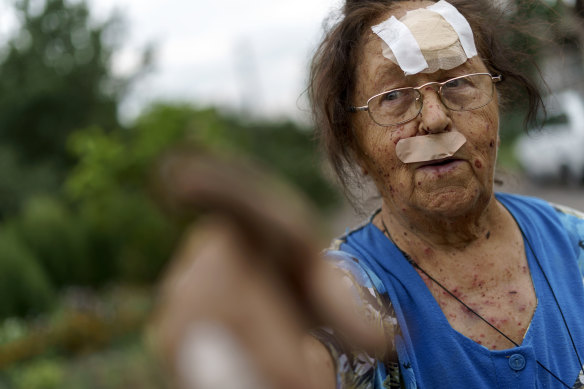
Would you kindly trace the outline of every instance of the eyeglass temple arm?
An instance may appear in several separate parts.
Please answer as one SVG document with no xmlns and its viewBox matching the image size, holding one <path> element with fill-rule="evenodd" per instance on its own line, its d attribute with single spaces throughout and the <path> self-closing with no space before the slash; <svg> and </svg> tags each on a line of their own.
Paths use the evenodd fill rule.
<svg viewBox="0 0 584 389">
<path fill-rule="evenodd" d="M 367 105 L 358 107 L 353 106 L 349 107 L 349 112 L 367 111 L 369 109 Z"/>
</svg>

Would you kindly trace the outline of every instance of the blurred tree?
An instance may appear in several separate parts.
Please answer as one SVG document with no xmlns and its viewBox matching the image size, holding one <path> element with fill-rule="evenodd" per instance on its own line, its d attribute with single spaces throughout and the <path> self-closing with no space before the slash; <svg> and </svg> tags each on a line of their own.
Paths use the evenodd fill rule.
<svg viewBox="0 0 584 389">
<path fill-rule="evenodd" d="M 171 254 L 180 226 L 162 214 L 152 200 L 151 173 L 161 155 L 178 145 L 186 143 L 202 150 L 211 150 L 217 153 L 238 154 L 260 161 L 298 186 L 323 210 L 331 209 L 338 201 L 337 193 L 324 178 L 315 155 L 310 131 L 290 122 L 276 123 L 266 122 L 251 124 L 218 112 L 214 109 L 197 109 L 191 106 L 158 104 L 141 115 L 134 126 L 122 132 L 107 132 L 96 126 L 72 133 L 68 147 L 79 160 L 67 181 L 67 195 L 73 201 L 91 233 L 93 261 L 103 269 L 109 269 L 111 278 L 127 281 L 149 282 L 155 279 Z"/>
<path fill-rule="evenodd" d="M 17 210 L 23 195 L 38 192 L 56 191 L 67 170 L 74 162 L 65 145 L 68 135 L 75 130 L 95 124 L 108 131 L 118 127 L 117 112 L 118 103 L 131 78 L 121 79 L 112 75 L 111 62 L 117 44 L 114 39 L 121 25 L 119 18 L 113 17 L 103 23 L 97 23 L 90 18 L 88 6 L 85 1 L 47 0 L 42 1 L 14 0 L 14 5 L 20 24 L 13 37 L 3 49 L 0 64 L 0 141 L 4 147 L 12 150 L 9 168 L 0 165 L 0 215 Z M 38 180 L 39 168 L 46 178 Z M 145 51 L 144 61 L 148 60 L 149 52 Z M 19 176 L 18 180 L 10 180 L 14 176 Z"/>
</svg>

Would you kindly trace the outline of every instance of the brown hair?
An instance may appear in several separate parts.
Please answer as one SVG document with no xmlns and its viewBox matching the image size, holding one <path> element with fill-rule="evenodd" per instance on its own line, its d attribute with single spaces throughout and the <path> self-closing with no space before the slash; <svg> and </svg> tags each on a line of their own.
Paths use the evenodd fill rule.
<svg viewBox="0 0 584 389">
<path fill-rule="evenodd" d="M 351 114 L 347 108 L 352 104 L 351 97 L 355 88 L 356 70 L 359 62 L 358 55 L 367 31 L 375 22 L 402 0 L 347 0 L 338 21 L 326 33 L 313 58 L 310 71 L 310 81 L 308 89 L 313 115 L 321 145 L 346 192 L 350 196 L 349 186 L 352 177 L 358 176 L 355 171 L 355 155 L 359 152 L 352 127 Z M 525 62 L 526 56 L 522 53 L 503 45 L 501 35 L 505 30 L 506 19 L 502 10 L 495 9 L 489 0 L 449 0 L 467 19 L 473 31 L 477 50 L 490 73 L 503 75 L 504 82 L 497 84 L 501 104 L 505 107 L 505 102 L 513 96 L 518 89 L 523 89 L 527 96 L 529 106 L 524 125 L 535 121 L 537 112 L 542 105 L 541 97 L 535 84 L 517 70 L 519 63 Z"/>
</svg>

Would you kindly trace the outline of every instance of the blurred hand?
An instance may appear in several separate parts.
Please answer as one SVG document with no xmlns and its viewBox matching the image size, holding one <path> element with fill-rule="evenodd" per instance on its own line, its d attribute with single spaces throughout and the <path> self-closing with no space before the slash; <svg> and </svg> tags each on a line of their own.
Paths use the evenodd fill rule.
<svg viewBox="0 0 584 389">
<path fill-rule="evenodd" d="M 190 152 L 172 154 L 160 167 L 160 185 L 165 205 L 183 215 L 199 213 L 197 223 L 187 232 L 161 287 L 160 302 L 153 324 L 153 332 L 157 345 L 177 380 L 177 386 L 191 389 L 334 388 L 334 368 L 330 355 L 320 343 L 306 339 L 306 331 L 317 324 L 334 322 L 362 345 L 377 344 L 383 340 L 360 315 L 358 307 L 352 306 L 352 293 L 339 274 L 319 258 L 318 225 L 305 200 L 264 173 L 244 166 L 215 159 L 196 157 Z M 206 210 L 202 217 L 199 210 Z"/>
</svg>

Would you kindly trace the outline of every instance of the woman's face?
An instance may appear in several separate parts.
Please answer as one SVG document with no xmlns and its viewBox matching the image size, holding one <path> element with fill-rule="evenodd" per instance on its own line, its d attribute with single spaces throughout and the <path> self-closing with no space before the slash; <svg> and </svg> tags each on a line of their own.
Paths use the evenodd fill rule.
<svg viewBox="0 0 584 389">
<path fill-rule="evenodd" d="M 416 118 L 404 124 L 391 127 L 378 126 L 365 112 L 356 113 L 353 122 L 358 143 L 359 162 L 364 171 L 373 179 L 384 200 L 384 205 L 393 213 L 407 214 L 411 212 L 420 212 L 442 216 L 458 216 L 468 214 L 479 205 L 488 203 L 493 196 L 493 179 L 497 153 L 499 117 L 496 92 L 490 104 L 472 111 L 450 111 L 442 104 L 435 88 L 430 86 L 421 90 L 423 101 L 422 111 Z M 362 105 L 372 96 L 383 91 L 403 87 L 415 87 L 432 81 L 439 82 L 461 75 L 488 71 L 483 62 L 476 56 L 460 66 L 453 69 L 427 74 L 421 73 L 405 77 L 400 67 L 382 55 L 381 39 L 371 33 L 361 51 L 361 62 L 357 68 L 357 85 L 353 99 L 356 106 Z M 447 163 L 404 163 L 396 156 L 396 145 L 400 139 L 448 131 L 460 132 L 468 140 Z M 405 9 L 418 8 L 425 3 L 406 2 L 393 14 L 400 18 Z"/>
</svg>

